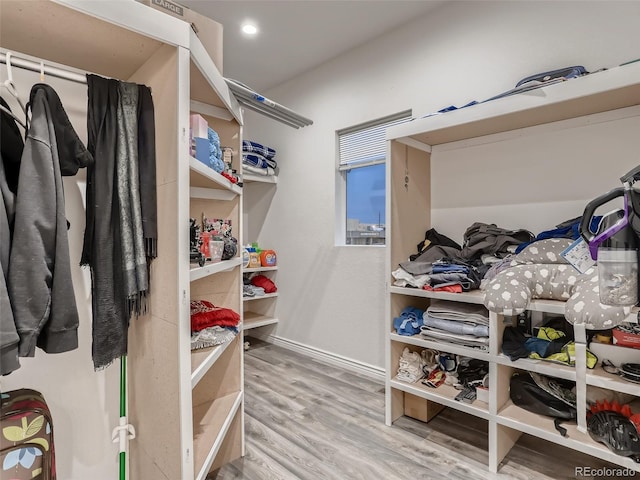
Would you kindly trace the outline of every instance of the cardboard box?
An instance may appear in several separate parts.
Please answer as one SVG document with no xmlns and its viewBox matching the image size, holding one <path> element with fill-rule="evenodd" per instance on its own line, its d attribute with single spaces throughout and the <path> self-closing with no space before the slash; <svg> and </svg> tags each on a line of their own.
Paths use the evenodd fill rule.
<svg viewBox="0 0 640 480">
<path fill-rule="evenodd" d="M 437 415 L 440 411 L 444 409 L 443 405 L 425 399 L 406 392 L 404 394 L 404 415 L 424 422 L 427 422 Z"/>
<path fill-rule="evenodd" d="M 190 24 L 222 75 L 223 69 L 223 25 L 188 8 L 172 1 L 168 0 L 137 0 L 141 3 L 185 21 Z"/>
</svg>

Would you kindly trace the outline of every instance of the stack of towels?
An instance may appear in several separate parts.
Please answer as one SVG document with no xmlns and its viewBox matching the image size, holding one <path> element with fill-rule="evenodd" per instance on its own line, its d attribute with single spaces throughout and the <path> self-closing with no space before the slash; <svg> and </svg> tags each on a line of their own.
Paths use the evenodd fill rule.
<svg viewBox="0 0 640 480">
<path fill-rule="evenodd" d="M 277 164 L 275 160 L 276 151 L 273 149 L 252 141 L 247 140 L 243 140 L 242 150 L 242 156 L 243 170 L 246 172 L 264 176 L 275 176 L 276 174 Z"/>
<path fill-rule="evenodd" d="M 423 316 L 423 325 L 419 327 L 422 336 L 432 340 L 440 341 L 487 350 L 489 345 L 489 312 L 481 305 L 439 300 L 433 300 Z"/>
</svg>

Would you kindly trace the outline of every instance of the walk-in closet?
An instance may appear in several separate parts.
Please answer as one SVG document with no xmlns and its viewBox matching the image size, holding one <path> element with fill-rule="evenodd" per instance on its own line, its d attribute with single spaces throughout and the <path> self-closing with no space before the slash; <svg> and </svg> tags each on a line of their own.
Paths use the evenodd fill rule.
<svg viewBox="0 0 640 480">
<path fill-rule="evenodd" d="M 640 474 L 640 179 L 640 1 L 314 0 L 271 1 L 179 0 L 0 0 L 0 480 L 125 480 L 578 479 L 633 478 Z"/>
</svg>

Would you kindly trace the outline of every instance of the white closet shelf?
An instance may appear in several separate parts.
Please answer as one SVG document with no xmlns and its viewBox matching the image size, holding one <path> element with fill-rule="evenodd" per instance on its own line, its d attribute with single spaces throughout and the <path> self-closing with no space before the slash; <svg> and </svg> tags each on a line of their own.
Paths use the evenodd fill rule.
<svg viewBox="0 0 640 480">
<path fill-rule="evenodd" d="M 244 312 L 243 326 L 243 330 L 247 330 L 261 327 L 269 325 L 278 323 L 279 322 L 278 318 L 273 317 L 249 311 Z"/>
<path fill-rule="evenodd" d="M 560 364 L 542 360 L 524 358 L 512 361 L 505 355 L 501 354 L 496 356 L 494 361 L 500 365 L 507 366 L 517 369 L 528 371 L 560 378 L 576 382 L 576 372 L 575 367 Z"/>
<path fill-rule="evenodd" d="M 425 338 L 420 334 L 409 336 L 400 335 L 396 333 L 390 333 L 390 340 L 404 344 L 408 344 L 424 348 L 428 348 L 453 354 L 460 355 L 481 360 L 488 361 L 492 359 L 489 353 L 481 350 L 443 342 L 439 341 L 432 341 Z"/>
<path fill-rule="evenodd" d="M 637 62 L 562 82 L 438 115 L 419 119 L 389 128 L 387 132 L 387 139 L 394 139 L 403 143 L 404 138 L 431 146 L 529 127 L 612 110 L 640 104 L 640 85 L 637 81 L 640 71 L 640 63 Z"/>
<path fill-rule="evenodd" d="M 190 271 L 190 281 L 192 282 L 199 279 L 222 272 L 230 270 L 241 265 L 243 259 L 236 257 L 229 260 L 222 261 L 214 263 L 206 264 L 205 266 L 201 267 L 192 268 Z"/>
<path fill-rule="evenodd" d="M 231 182 L 226 178 L 193 157 L 189 155 L 190 182 L 190 186 L 193 187 L 211 189 L 221 189 L 229 191 L 236 195 L 242 194 L 242 188 Z"/>
<path fill-rule="evenodd" d="M 228 347 L 228 346 L 234 342 L 230 341 L 216 346 L 191 351 L 191 387 L 193 389 L 220 357 Z"/>
<path fill-rule="evenodd" d="M 496 418 L 497 423 L 534 436 L 593 456 L 637 471 L 639 466 L 630 459 L 616 454 L 608 449 L 605 445 L 594 441 L 587 433 L 580 432 L 575 424 L 568 422 L 561 425 L 567 429 L 567 436 L 563 438 L 555 428 L 553 419 L 532 413 L 521 408 L 508 401 L 500 411 Z"/>
<path fill-rule="evenodd" d="M 391 293 L 416 297 L 429 298 L 444 300 L 448 300 L 466 303 L 477 304 L 482 304 L 483 302 L 484 294 L 479 290 L 474 290 L 467 292 L 457 293 L 428 291 L 422 289 L 406 287 L 399 287 L 391 286 L 389 290 Z"/>
<path fill-rule="evenodd" d="M 190 28 L 190 49 L 191 59 L 190 78 L 191 82 L 190 95 L 192 101 L 196 101 L 205 104 L 227 109 L 240 125 L 244 124 L 240 107 L 234 96 L 232 95 L 224 78 L 213 62 L 197 35 Z"/>
<path fill-rule="evenodd" d="M 410 296 L 455 301 L 464 303 L 483 304 L 484 293 L 480 290 L 472 290 L 468 292 L 456 293 L 427 291 L 421 289 L 405 287 L 395 287 L 391 286 L 388 291 L 394 294 Z M 562 301 L 542 299 L 532 299 L 528 306 L 527 310 L 564 315 L 566 302 Z M 640 311 L 640 307 L 633 307 L 630 314 L 624 321 L 631 323 L 638 323 L 638 315 Z"/>
<path fill-rule="evenodd" d="M 389 288 L 390 293 L 418 297 L 429 298 L 476 304 L 483 304 L 484 293 L 480 290 L 472 290 L 468 292 L 456 293 L 427 291 L 422 289 L 403 287 L 392 287 Z M 533 299 L 527 308 L 529 310 L 563 315 L 566 302 L 562 301 L 541 299 Z M 637 307 L 626 321 L 637 322 L 636 315 Z"/>
<path fill-rule="evenodd" d="M 128 79 L 165 43 L 189 47 L 189 27 L 180 20 L 136 2 L 132 2 L 125 8 L 115 7 L 109 2 L 89 2 L 78 0 L 58 0 L 50 1 L 2 2 L 2 14 L 0 20 L 0 30 L 2 34 L 2 48 L 48 60 L 46 64 L 51 65 L 60 64 L 71 65 L 78 69 L 120 79 Z M 60 31 L 73 31 L 74 35 L 60 35 Z M 163 42 L 156 40 L 160 34 Z M 117 56 L 112 52 L 123 52 Z"/>
<path fill-rule="evenodd" d="M 196 480 L 205 480 L 232 422 L 240 407 L 243 397 L 242 392 L 236 392 L 202 405 L 194 406 L 193 413 L 194 448 L 193 452 Z"/>
<path fill-rule="evenodd" d="M 640 386 L 636 383 L 630 382 L 623 379 L 619 376 L 605 372 L 601 367 L 599 363 L 594 369 L 587 372 L 587 385 L 590 385 L 633 395 L 638 396 L 640 390 Z"/>
<path fill-rule="evenodd" d="M 443 384 L 436 388 L 431 388 L 421 384 L 420 381 L 413 383 L 409 383 L 397 380 L 395 377 L 390 382 L 390 387 L 429 400 L 434 401 L 440 404 L 481 418 L 488 419 L 489 415 L 488 405 L 484 402 L 476 400 L 471 404 L 453 399 L 461 392 L 451 386 Z"/>
<path fill-rule="evenodd" d="M 265 176 L 249 173 L 243 173 L 243 183 L 252 182 L 272 184 L 278 184 L 278 177 L 271 175 L 265 175 Z"/>
<path fill-rule="evenodd" d="M 249 301 L 265 299 L 269 298 L 273 298 L 278 296 L 277 292 L 273 293 L 271 293 L 259 296 L 258 295 L 251 297 L 243 297 L 243 301 L 245 302 Z"/>
<path fill-rule="evenodd" d="M 243 268 L 243 272 L 246 273 L 258 272 L 273 271 L 278 270 L 278 266 L 274 266 L 272 267 L 261 267 Z"/>
</svg>

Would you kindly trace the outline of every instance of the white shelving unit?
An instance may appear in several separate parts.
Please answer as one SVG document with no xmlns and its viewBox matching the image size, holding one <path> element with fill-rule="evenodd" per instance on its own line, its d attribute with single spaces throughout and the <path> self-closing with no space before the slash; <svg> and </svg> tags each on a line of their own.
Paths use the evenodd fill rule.
<svg viewBox="0 0 640 480">
<path fill-rule="evenodd" d="M 252 182 L 272 184 L 278 184 L 278 176 L 263 176 L 251 173 L 243 173 L 243 182 Z"/>
<path fill-rule="evenodd" d="M 192 267 L 190 270 L 190 281 L 194 281 L 217 273 L 231 270 L 241 265 L 242 260 L 237 257 L 232 259 L 214 263 L 206 264 L 202 267 Z"/>
<path fill-rule="evenodd" d="M 191 352 L 191 369 L 194 475 L 197 480 L 204 480 L 209 472 L 244 454 L 243 413 L 243 359 L 242 350 L 243 336 L 241 332 L 235 339 L 228 343 Z M 191 31 L 190 99 L 188 103 L 191 113 L 199 113 L 218 134 L 222 145 L 230 147 L 237 152 L 241 148 L 242 134 L 242 117 L 235 101 L 223 87 L 224 81 L 196 36 Z M 242 188 L 189 155 L 187 163 L 189 167 L 189 216 L 199 221 L 204 217 L 231 220 L 233 234 L 241 246 Z M 190 286 L 190 299 L 195 300 L 207 300 L 218 306 L 229 308 L 242 315 L 242 289 L 241 258 L 236 256 L 232 259 L 206 264 L 202 267 L 191 267 L 189 272 Z"/>
<path fill-rule="evenodd" d="M 277 324 L 279 321 L 275 314 L 275 298 L 278 297 L 278 292 L 264 294 L 251 297 L 244 296 L 243 299 L 244 306 L 243 310 L 243 331 L 244 331 Z M 261 274 L 278 271 L 278 266 L 272 267 L 262 267 L 244 268 L 242 273 L 259 273 Z"/>
<path fill-rule="evenodd" d="M 276 327 L 279 322 L 276 312 L 278 292 L 261 296 L 243 297 L 243 330 L 263 329 L 251 332 L 255 336 L 262 336 L 271 333 Z M 264 176 L 243 172 L 243 183 L 246 190 L 245 201 L 245 207 L 248 212 L 247 219 L 249 223 L 247 232 L 251 232 L 251 226 L 255 227 L 264 221 L 267 207 L 263 205 L 274 192 L 279 178 L 275 176 Z M 243 274 L 260 274 L 268 277 L 277 284 L 277 278 L 278 266 L 268 267 L 261 266 L 249 268 L 243 267 Z M 271 245 L 261 245 L 261 247 L 273 248 Z M 255 238 L 248 238 L 249 241 L 258 240 Z M 257 232 L 260 228 L 253 228 Z"/>
<path fill-rule="evenodd" d="M 246 302 L 260 300 L 274 298 L 278 296 L 277 292 L 273 293 L 269 293 L 264 295 L 257 295 L 253 297 L 243 297 L 243 301 Z"/>
<path fill-rule="evenodd" d="M 238 236 L 241 231 L 242 189 L 189 157 L 189 115 L 191 99 L 216 108 L 225 119 L 216 124 L 225 142 L 240 150 L 242 115 L 223 78 L 189 24 L 137 2 L 89 2 L 82 0 L 25 1 L 2 2 L 0 20 L 1 48 L 65 68 L 148 85 L 153 91 L 156 128 L 158 223 L 158 256 L 151 265 L 151 290 L 148 313 L 132 322 L 129 331 L 128 375 L 129 421 L 135 426 L 137 435 L 128 447 L 129 478 L 204 479 L 208 472 L 244 454 L 243 409 L 242 334 L 226 345 L 190 352 L 189 297 L 210 299 L 214 304 L 242 311 L 242 284 L 239 258 L 191 270 L 189 264 L 189 242 L 188 221 L 191 209 L 200 212 L 205 205 L 212 216 L 234 219 Z"/>
<path fill-rule="evenodd" d="M 548 131 L 556 131 L 567 122 L 588 125 L 594 115 L 607 116 L 605 120 L 640 117 L 640 62 L 614 68 L 536 90 L 531 93 L 515 95 L 456 111 L 416 120 L 390 128 L 387 132 L 388 145 L 387 166 L 387 252 L 386 279 L 388 286 L 393 283 L 391 272 L 415 251 L 415 245 L 431 226 L 431 166 L 444 151 L 447 159 L 469 146 L 497 144 L 528 135 L 534 129 L 546 125 Z M 505 322 L 503 317 L 490 314 L 490 344 L 487 352 L 423 338 L 419 335 L 408 337 L 396 334 L 392 321 L 407 305 L 425 309 L 433 298 L 482 305 L 482 293 L 478 291 L 459 294 L 434 292 L 389 286 L 387 298 L 386 423 L 390 425 L 404 414 L 405 395 L 410 394 L 423 400 L 429 419 L 445 406 L 488 420 L 489 427 L 488 465 L 492 472 L 497 472 L 500 464 L 523 432 L 639 472 L 640 465 L 609 450 L 605 445 L 597 443 L 575 425 L 567 423 L 568 437 L 563 437 L 555 430 L 552 419 L 533 414 L 512 404 L 509 398 L 509 381 L 514 371 L 531 371 L 579 382 L 576 368 L 528 359 L 513 361 L 500 353 Z M 396 380 L 399 359 L 405 347 L 415 352 L 428 348 L 489 361 L 490 388 L 488 404 L 475 402 L 470 405 L 452 399 L 458 392 L 449 388 L 430 389 L 420 384 L 409 384 Z M 598 367 L 586 372 L 586 384 L 639 396 L 638 386 L 606 373 Z M 564 315 L 565 302 L 546 300 L 533 300 L 528 308 L 534 311 L 558 315 Z M 581 391 L 586 385 L 578 385 L 578 399 L 579 421 L 585 422 L 586 400 Z"/>
</svg>

